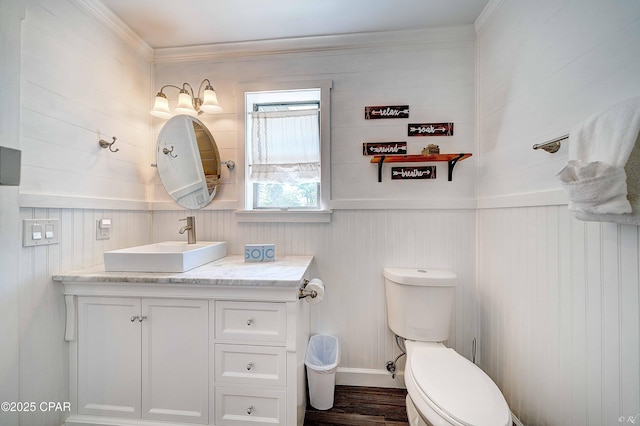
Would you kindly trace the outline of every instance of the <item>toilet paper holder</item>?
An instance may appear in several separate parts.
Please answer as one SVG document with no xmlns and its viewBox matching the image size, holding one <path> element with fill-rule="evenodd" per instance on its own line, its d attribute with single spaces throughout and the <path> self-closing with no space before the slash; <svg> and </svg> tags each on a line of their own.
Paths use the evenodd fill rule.
<svg viewBox="0 0 640 426">
<path fill-rule="evenodd" d="M 306 287 L 309 283 L 309 280 L 305 279 L 301 282 L 301 286 L 298 291 L 298 299 L 302 299 L 307 297 L 311 297 L 313 299 L 317 298 L 318 293 L 314 290 L 307 290 Z"/>
</svg>

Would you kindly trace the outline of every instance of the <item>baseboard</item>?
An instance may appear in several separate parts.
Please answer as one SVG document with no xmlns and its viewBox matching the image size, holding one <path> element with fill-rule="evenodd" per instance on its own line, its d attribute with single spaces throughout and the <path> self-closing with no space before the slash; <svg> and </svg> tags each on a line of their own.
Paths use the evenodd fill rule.
<svg viewBox="0 0 640 426">
<path fill-rule="evenodd" d="M 403 373 L 396 374 L 395 379 L 393 379 L 390 373 L 385 370 L 348 368 L 342 368 L 338 367 L 336 371 L 336 385 L 357 386 L 379 387 L 388 388 L 405 388 L 404 378 Z"/>
</svg>

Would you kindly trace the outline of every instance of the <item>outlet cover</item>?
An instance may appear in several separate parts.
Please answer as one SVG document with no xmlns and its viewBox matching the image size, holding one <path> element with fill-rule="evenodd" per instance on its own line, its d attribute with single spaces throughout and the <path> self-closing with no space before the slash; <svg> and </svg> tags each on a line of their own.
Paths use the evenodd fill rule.
<svg viewBox="0 0 640 426">
<path fill-rule="evenodd" d="M 96 240 L 106 240 L 110 239 L 111 219 L 101 219 L 97 220 L 96 231 Z"/>
</svg>

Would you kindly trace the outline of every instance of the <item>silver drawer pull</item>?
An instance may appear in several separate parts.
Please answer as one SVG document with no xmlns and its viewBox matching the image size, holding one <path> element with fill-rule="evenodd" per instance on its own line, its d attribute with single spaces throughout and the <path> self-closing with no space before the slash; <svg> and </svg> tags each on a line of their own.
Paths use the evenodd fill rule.
<svg viewBox="0 0 640 426">
<path fill-rule="evenodd" d="M 253 318 L 249 318 L 246 323 L 248 325 L 246 326 L 251 326 L 253 324 L 254 320 Z"/>
<path fill-rule="evenodd" d="M 252 414 L 254 408 L 252 407 L 254 406 L 249 406 L 247 409 L 247 414 L 250 415 Z"/>
<path fill-rule="evenodd" d="M 147 316 L 140 316 L 142 317 L 138 317 L 139 322 L 141 322 L 145 320 L 146 318 L 147 320 Z"/>
<path fill-rule="evenodd" d="M 139 317 L 137 316 L 131 316 L 130 321 L 133 322 L 137 319 L 139 319 Z"/>
<path fill-rule="evenodd" d="M 253 363 L 251 362 L 247 364 L 246 367 L 247 370 L 251 370 L 253 366 Z"/>
</svg>

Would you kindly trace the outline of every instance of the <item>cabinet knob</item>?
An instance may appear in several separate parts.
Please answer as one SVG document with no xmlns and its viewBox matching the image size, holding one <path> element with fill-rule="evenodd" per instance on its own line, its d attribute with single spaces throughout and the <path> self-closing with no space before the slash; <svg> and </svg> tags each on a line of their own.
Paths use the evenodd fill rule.
<svg viewBox="0 0 640 426">
<path fill-rule="evenodd" d="M 253 318 L 249 318 L 246 323 L 248 325 L 246 326 L 251 326 L 253 324 L 254 320 Z"/>
<path fill-rule="evenodd" d="M 253 409 L 253 406 L 249 406 L 247 409 L 247 414 L 251 415 L 253 411 L 254 407 Z"/>
<path fill-rule="evenodd" d="M 142 317 L 138 317 L 139 322 L 141 322 L 145 320 L 146 318 L 147 320 L 147 316 L 140 316 Z"/>
<path fill-rule="evenodd" d="M 130 321 L 133 322 L 137 319 L 139 319 L 139 317 L 137 316 L 131 316 Z"/>
<path fill-rule="evenodd" d="M 251 362 L 247 364 L 246 367 L 247 370 L 251 370 L 253 366 L 253 362 Z"/>
</svg>

